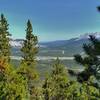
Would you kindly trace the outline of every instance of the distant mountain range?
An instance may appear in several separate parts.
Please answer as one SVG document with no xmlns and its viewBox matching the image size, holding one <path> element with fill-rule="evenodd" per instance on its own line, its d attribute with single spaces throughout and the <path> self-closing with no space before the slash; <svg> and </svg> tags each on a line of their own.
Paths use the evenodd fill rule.
<svg viewBox="0 0 100 100">
<path fill-rule="evenodd" d="M 100 32 L 96 32 L 94 33 L 87 33 L 78 37 L 67 40 L 60 40 L 48 42 L 40 42 L 39 45 L 40 48 L 39 53 L 38 55 L 45 56 L 72 56 L 78 53 L 82 54 L 83 52 L 83 51 L 82 47 L 83 43 L 88 43 L 89 41 L 88 42 L 89 35 L 93 35 L 97 38 L 100 38 Z M 18 55 L 19 54 L 20 54 L 19 52 L 21 51 L 18 51 L 21 46 L 22 46 L 23 40 L 24 39 L 17 39 L 15 40 L 11 39 L 10 43 L 12 47 L 13 54 L 16 55 L 16 51 Z"/>
</svg>

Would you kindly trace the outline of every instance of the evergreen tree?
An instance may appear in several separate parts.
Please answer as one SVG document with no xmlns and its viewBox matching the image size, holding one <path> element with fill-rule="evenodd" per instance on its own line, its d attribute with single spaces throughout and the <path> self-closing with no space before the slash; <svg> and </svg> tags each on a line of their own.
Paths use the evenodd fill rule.
<svg viewBox="0 0 100 100">
<path fill-rule="evenodd" d="M 10 46 L 11 48 L 10 43 L 10 35 L 8 31 L 8 28 L 9 24 L 8 24 L 6 19 L 3 14 L 1 14 L 0 21 L 0 100 L 19 100 L 17 99 L 21 100 L 24 99 L 28 97 L 27 87 L 26 83 L 27 85 L 27 81 L 23 79 L 25 78 L 24 77 L 20 75 L 17 74 L 16 72 L 17 71 L 13 69 L 12 65 L 9 64 L 10 58 Z"/>
<path fill-rule="evenodd" d="M 42 88 L 43 88 L 43 95 L 44 95 L 44 100 L 53 100 L 51 99 L 52 98 L 52 89 L 53 87 L 52 87 L 52 81 L 51 81 L 51 77 L 49 77 L 45 79 Z M 52 87 L 52 88 L 51 88 Z"/>
<path fill-rule="evenodd" d="M 54 87 L 52 93 L 53 91 L 53 98 L 56 100 L 65 99 L 66 97 L 66 93 L 65 95 L 66 91 L 66 85 L 69 80 L 67 78 L 67 72 L 62 64 L 61 64 L 59 59 L 57 57 L 57 59 L 54 64 L 53 67 L 51 74 L 51 76 L 53 84 Z"/>
<path fill-rule="evenodd" d="M 78 100 L 83 100 L 81 99 L 86 100 L 99 100 L 100 96 L 100 92 L 99 88 L 94 87 L 93 83 L 94 79 L 94 78 L 92 75 L 89 80 L 87 81 L 89 82 L 83 82 L 79 88 L 78 95 Z"/>
<path fill-rule="evenodd" d="M 7 63 L 0 59 L 0 100 L 25 100 L 27 97 L 27 100 L 28 100 L 28 91 L 27 82 L 22 75 L 18 75 L 16 71 L 12 66 L 12 65 L 7 64 Z"/>
<path fill-rule="evenodd" d="M 6 19 L 3 14 L 1 14 L 0 23 L 0 58 L 1 56 L 4 60 L 8 62 L 10 59 L 10 41 L 9 37 L 10 35 L 8 31 L 8 28 L 9 24 L 8 24 Z"/>
<path fill-rule="evenodd" d="M 29 19 L 27 23 L 26 36 L 26 41 L 25 39 L 22 47 L 21 50 L 23 54 L 22 58 L 23 56 L 23 62 L 24 62 L 29 66 L 33 66 L 36 62 L 36 57 L 35 57 L 38 52 L 38 41 L 37 36 L 33 35 L 32 33 L 33 31 L 32 26 L 30 21 Z"/>
<path fill-rule="evenodd" d="M 78 88 L 75 88 L 79 85 L 75 84 L 78 82 L 71 81 L 68 79 L 68 75 L 66 70 L 62 64 L 61 63 L 59 59 L 57 57 L 57 59 L 54 64 L 51 73 L 48 78 L 46 78 L 43 85 L 43 89 L 44 99 L 47 100 L 68 100 L 66 99 L 71 100 L 76 100 L 78 99 L 73 99 L 77 97 L 77 93 L 76 92 Z"/>
<path fill-rule="evenodd" d="M 32 30 L 33 32 L 32 26 L 30 20 L 28 20 L 27 24 L 26 35 L 26 39 L 24 41 L 21 49 L 22 53 L 22 59 L 20 67 L 18 69 L 18 73 L 24 76 L 24 77 L 27 81 L 27 82 L 29 93 L 31 97 L 30 98 L 34 97 L 31 95 L 33 95 L 32 91 L 33 91 L 34 84 L 34 80 L 37 79 L 38 74 L 37 73 L 36 68 L 35 70 L 36 62 L 36 55 L 38 52 L 38 43 L 37 36 L 33 35 Z"/>
<path fill-rule="evenodd" d="M 90 35 L 90 40 L 89 38 L 90 42 L 89 44 L 83 44 L 83 48 L 86 55 L 87 56 L 83 57 L 82 56 L 78 54 L 79 55 L 75 55 L 75 59 L 77 63 L 82 64 L 84 66 L 85 66 L 84 72 L 83 70 L 82 72 L 78 74 L 78 81 L 81 82 L 88 81 L 90 77 L 91 76 L 95 76 L 97 80 L 98 79 L 99 81 L 100 77 L 100 56 L 99 58 L 100 52 L 100 40 L 96 39 L 94 36 Z"/>
</svg>

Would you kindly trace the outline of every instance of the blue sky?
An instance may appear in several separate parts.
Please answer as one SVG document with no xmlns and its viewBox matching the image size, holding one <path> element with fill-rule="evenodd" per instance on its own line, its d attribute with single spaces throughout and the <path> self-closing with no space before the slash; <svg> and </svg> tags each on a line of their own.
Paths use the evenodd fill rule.
<svg viewBox="0 0 100 100">
<path fill-rule="evenodd" d="M 100 0 L 0 0 L 0 12 L 4 14 L 7 18 L 10 25 L 9 28 L 10 33 L 12 34 L 14 38 L 23 38 L 25 37 L 25 33 L 26 23 L 28 19 L 30 19 L 32 23 L 33 27 L 33 32 L 38 36 L 40 41 L 48 41 L 68 39 L 81 35 L 88 32 L 100 32 L 100 13 L 97 12 L 96 8 L 99 4 L 100 6 Z"/>
</svg>

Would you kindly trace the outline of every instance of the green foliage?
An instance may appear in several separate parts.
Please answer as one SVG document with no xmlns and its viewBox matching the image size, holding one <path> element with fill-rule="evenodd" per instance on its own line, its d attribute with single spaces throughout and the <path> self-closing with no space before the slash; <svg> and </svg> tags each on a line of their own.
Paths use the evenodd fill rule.
<svg viewBox="0 0 100 100">
<path fill-rule="evenodd" d="M 90 76 L 94 75 L 99 81 L 100 77 L 100 56 L 99 58 L 100 52 L 100 40 L 97 40 L 94 36 L 90 36 L 90 43 L 88 44 L 83 44 L 83 48 L 86 55 L 87 56 L 83 57 L 82 56 L 78 54 L 79 55 L 75 55 L 75 59 L 77 63 L 78 61 L 78 63 L 83 65 L 84 67 L 85 65 L 85 70 L 81 73 L 80 73 L 78 77 L 78 81 L 83 82 L 84 81 L 88 81 L 90 77 Z"/>
<path fill-rule="evenodd" d="M 35 71 L 36 61 L 36 55 L 38 51 L 38 44 L 37 46 L 38 43 L 37 36 L 34 36 L 32 33 L 33 30 L 32 27 L 30 20 L 29 19 L 27 23 L 26 34 L 26 39 L 24 41 L 21 49 L 22 53 L 22 58 L 23 58 L 21 62 L 20 67 L 19 66 L 17 73 L 18 71 L 18 74 L 22 75 L 26 80 L 27 78 L 27 83 L 28 89 L 30 96 L 31 99 L 33 97 L 33 93 L 31 92 L 33 92 L 33 88 L 31 87 L 34 87 L 34 80 L 37 79 L 38 75 L 36 69 Z"/>
<path fill-rule="evenodd" d="M 38 48 L 37 45 L 38 43 L 37 36 L 34 36 L 32 33 L 33 30 L 32 27 L 30 20 L 29 19 L 27 23 L 26 36 L 26 41 L 25 39 L 22 47 L 21 50 L 23 54 L 22 58 L 23 56 L 23 62 L 27 63 L 28 66 L 34 66 L 32 65 L 36 63 L 36 58 L 35 57 L 38 52 Z"/>
<path fill-rule="evenodd" d="M 31 90 L 33 91 L 31 91 L 32 95 L 30 99 L 33 100 L 44 100 L 43 91 L 41 87 L 32 87 L 32 89 Z"/>
<path fill-rule="evenodd" d="M 57 59 L 54 64 L 52 70 L 52 71 L 49 77 L 46 78 L 43 85 L 44 97 L 45 100 L 68 100 L 66 99 L 70 100 L 74 100 L 75 92 L 76 92 L 78 88 L 75 87 L 79 86 L 77 84 L 79 83 L 72 81 L 71 82 L 68 78 L 68 76 L 67 71 L 61 63 L 59 59 L 57 57 Z"/>
<path fill-rule="evenodd" d="M 8 28 L 9 24 L 8 24 L 6 19 L 3 14 L 1 14 L 0 23 L 0 57 L 2 57 L 8 62 L 10 59 L 10 45 L 9 41 L 10 41 L 9 37 L 10 35 L 8 31 Z"/>
<path fill-rule="evenodd" d="M 75 55 L 75 58 L 76 62 L 84 66 L 85 67 L 83 71 L 78 74 L 77 78 L 80 83 L 81 83 L 81 87 L 79 88 L 80 90 L 78 93 L 78 100 L 99 100 L 100 98 L 100 87 L 98 83 L 100 80 L 100 56 L 99 58 L 100 52 L 100 40 L 96 39 L 94 36 L 90 35 L 90 43 L 88 44 L 83 44 L 83 48 L 86 55 L 85 57 L 84 55 L 84 57 L 78 54 L 79 55 Z M 95 80 L 92 80 L 91 77 L 94 77 Z"/>
<path fill-rule="evenodd" d="M 52 84 L 53 86 L 52 85 L 53 89 L 52 94 L 53 94 L 53 98 L 58 99 L 62 98 L 63 100 L 66 96 L 66 84 L 67 84 L 69 80 L 67 78 L 67 72 L 62 64 L 61 64 L 59 59 L 57 57 L 57 59 L 54 64 L 53 67 L 51 75 Z"/>
<path fill-rule="evenodd" d="M 27 80 L 25 80 L 23 76 L 17 74 L 16 71 L 17 70 L 12 69 L 14 68 L 10 66 L 12 65 L 6 64 L 4 66 L 5 70 L 4 68 L 3 73 L 1 69 L 0 76 L 0 100 L 25 100 L 25 98 L 28 98 L 28 93 Z"/>
<path fill-rule="evenodd" d="M 27 84 L 26 84 L 28 88 L 29 94 L 33 94 L 31 93 L 32 89 L 33 85 L 34 87 L 34 82 L 38 77 L 37 71 L 34 69 L 28 66 L 27 66 L 26 62 L 25 64 L 21 64 L 17 70 L 17 72 L 18 74 L 23 76 L 27 81 Z"/>
<path fill-rule="evenodd" d="M 37 74 L 36 70 L 30 67 L 28 67 L 26 63 L 22 64 L 21 64 L 17 70 L 18 73 L 22 75 L 27 79 L 29 80 L 33 80 L 38 78 L 38 74 Z"/>
<path fill-rule="evenodd" d="M 99 100 L 100 96 L 100 89 L 96 87 L 94 83 L 95 79 L 96 78 L 91 78 L 92 76 L 89 78 L 88 82 L 84 82 L 81 84 L 76 81 L 73 81 L 68 78 L 68 75 L 66 70 L 62 64 L 61 63 L 59 59 L 57 59 L 54 64 L 50 75 L 46 78 L 42 87 L 43 89 L 44 100 Z"/>
<path fill-rule="evenodd" d="M 94 79 L 93 81 L 93 76 L 91 76 L 88 82 L 84 82 L 82 83 L 80 88 L 78 89 L 80 89 L 78 93 L 78 100 L 83 100 L 81 99 L 86 100 L 99 100 L 100 98 L 100 89 L 95 87 L 94 87 L 93 83 Z"/>
</svg>

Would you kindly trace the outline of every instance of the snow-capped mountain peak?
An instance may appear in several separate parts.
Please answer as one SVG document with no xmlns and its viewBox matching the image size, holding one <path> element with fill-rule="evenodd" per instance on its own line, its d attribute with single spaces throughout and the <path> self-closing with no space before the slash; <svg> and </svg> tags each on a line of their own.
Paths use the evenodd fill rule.
<svg viewBox="0 0 100 100">
<path fill-rule="evenodd" d="M 21 48 L 24 40 L 20 39 L 14 39 L 16 40 L 12 39 L 10 41 L 10 45 L 13 47 L 17 47 Z M 39 47 L 45 48 L 47 46 L 43 45 L 39 45 Z"/>
<path fill-rule="evenodd" d="M 16 40 L 18 39 L 15 40 L 11 39 L 10 41 L 10 45 L 13 47 L 22 47 L 23 40 Z"/>
</svg>

